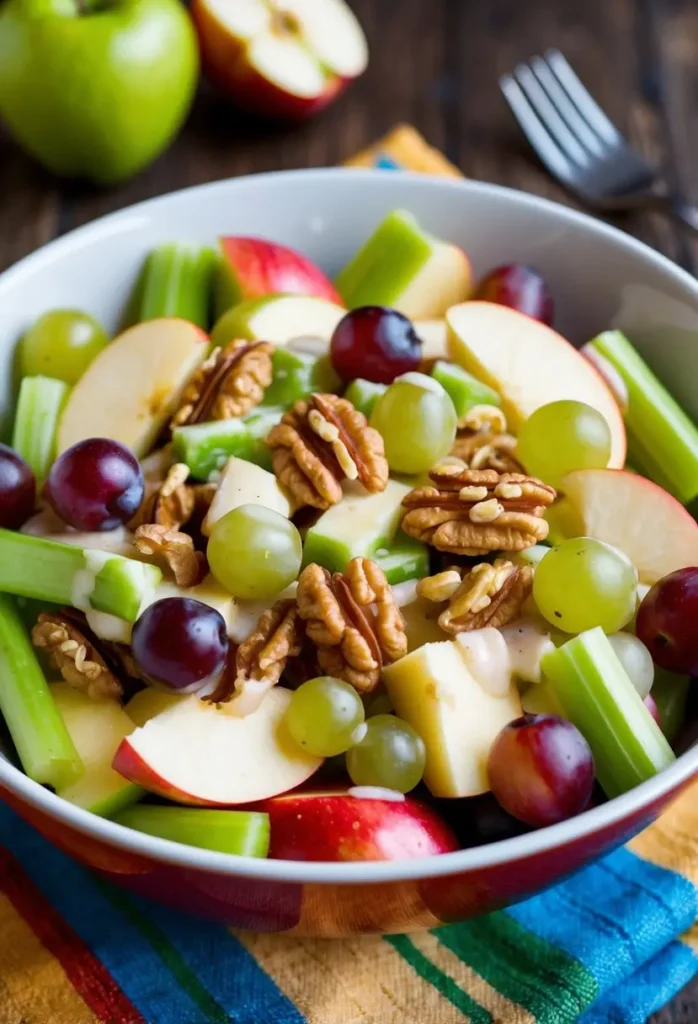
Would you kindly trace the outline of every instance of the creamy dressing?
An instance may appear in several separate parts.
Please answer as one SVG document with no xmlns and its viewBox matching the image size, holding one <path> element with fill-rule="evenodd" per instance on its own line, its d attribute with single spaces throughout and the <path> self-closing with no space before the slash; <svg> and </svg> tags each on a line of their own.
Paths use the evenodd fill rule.
<svg viewBox="0 0 698 1024">
<path fill-rule="evenodd" d="M 544 623 L 536 619 L 522 619 L 517 622 L 502 628 L 501 632 L 508 647 L 512 675 L 525 682 L 540 683 L 542 678 L 541 661 L 545 655 L 556 650 L 550 634 Z"/>
<path fill-rule="evenodd" d="M 85 565 L 75 574 L 71 589 L 71 606 L 84 611 L 91 609 L 91 598 L 94 591 L 97 576 L 107 562 L 114 557 L 112 553 L 101 550 L 92 550 L 88 549 L 84 551 Z"/>
<path fill-rule="evenodd" d="M 131 640 L 132 624 L 125 620 L 104 612 L 89 609 L 85 611 L 86 619 L 89 627 L 98 638 L 108 641 L 117 643 L 130 644 Z"/>
<path fill-rule="evenodd" d="M 359 799 L 373 799 L 399 803 L 405 801 L 405 795 L 397 791 L 377 786 L 356 786 L 351 788 L 347 791 L 347 795 Z"/>
<path fill-rule="evenodd" d="M 458 634 L 456 639 L 467 667 L 471 674 L 484 689 L 493 696 L 500 697 L 506 696 L 510 690 L 512 674 L 508 647 L 502 633 L 494 628 L 489 627 Z"/>
</svg>

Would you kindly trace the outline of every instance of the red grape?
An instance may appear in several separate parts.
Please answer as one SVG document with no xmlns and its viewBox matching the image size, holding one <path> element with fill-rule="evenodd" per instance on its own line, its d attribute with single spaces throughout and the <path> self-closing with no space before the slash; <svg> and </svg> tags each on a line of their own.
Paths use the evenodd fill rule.
<svg viewBox="0 0 698 1024">
<path fill-rule="evenodd" d="M 377 306 L 364 306 L 351 311 L 344 316 L 335 329 L 330 344 L 331 363 L 336 372 L 346 383 L 360 377 L 377 383 L 390 384 L 398 375 L 418 369 L 421 359 L 422 343 L 409 319 L 394 309 Z"/>
<path fill-rule="evenodd" d="M 643 702 L 659 727 L 663 730 L 663 727 L 661 715 L 659 708 L 655 700 L 650 693 L 645 697 Z"/>
<path fill-rule="evenodd" d="M 17 529 L 31 516 L 35 508 L 36 490 L 35 477 L 29 465 L 9 446 L 0 443 L 0 526 L 9 529 Z"/>
<path fill-rule="evenodd" d="M 140 465 L 128 448 L 112 439 L 93 438 L 77 443 L 62 453 L 51 468 L 46 485 L 46 498 L 60 517 L 70 526 L 83 531 L 105 531 L 112 530 L 129 521 L 137 511 L 144 496 L 144 481 Z"/>
<path fill-rule="evenodd" d="M 589 803 L 594 783 L 594 764 L 591 751 L 585 739 L 574 725 L 560 716 L 551 714 L 537 715 L 527 714 L 505 726 L 491 747 L 488 760 L 488 772 L 492 792 L 503 808 L 514 817 L 533 827 L 546 826 L 569 818 L 583 811 Z"/>
<path fill-rule="evenodd" d="M 229 644 L 225 622 L 221 614 L 208 605 L 190 598 L 173 597 L 160 600 L 146 608 L 133 627 L 132 638 L 132 654 L 142 674 L 152 682 L 178 694 L 212 692 L 225 666 Z"/>
<path fill-rule="evenodd" d="M 510 264 L 498 267 L 483 278 L 479 284 L 473 298 L 507 306 L 538 320 L 549 326 L 553 323 L 554 306 L 552 297 L 544 280 L 534 269 L 522 264 Z"/>
<path fill-rule="evenodd" d="M 646 595 L 639 608 L 636 623 L 636 634 L 649 650 L 654 663 L 670 671 L 692 675 L 698 673 L 698 631 L 695 626 L 698 619 L 698 566 L 676 570 L 659 580 Z"/>
</svg>

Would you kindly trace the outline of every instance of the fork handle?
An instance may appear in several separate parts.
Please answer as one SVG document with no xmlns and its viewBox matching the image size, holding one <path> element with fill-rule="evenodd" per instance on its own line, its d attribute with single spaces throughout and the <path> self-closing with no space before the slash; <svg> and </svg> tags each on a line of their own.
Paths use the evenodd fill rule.
<svg viewBox="0 0 698 1024">
<path fill-rule="evenodd" d="M 652 193 L 647 198 L 647 206 L 671 217 L 698 235 L 698 207 L 683 202 L 672 195 Z"/>
</svg>

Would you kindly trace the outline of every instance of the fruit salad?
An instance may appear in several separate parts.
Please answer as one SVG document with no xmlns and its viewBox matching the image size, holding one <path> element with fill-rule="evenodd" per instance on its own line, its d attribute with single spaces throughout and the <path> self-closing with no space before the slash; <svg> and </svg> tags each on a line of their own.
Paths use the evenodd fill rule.
<svg viewBox="0 0 698 1024">
<path fill-rule="evenodd" d="M 407 211 L 394 211 L 333 281 L 304 256 L 276 242 L 225 236 L 215 248 L 172 241 L 149 254 L 114 338 L 86 310 L 45 310 L 18 340 L 19 383 L 11 445 L 0 445 L 0 707 L 19 763 L 30 778 L 85 810 L 167 840 L 246 856 L 333 861 L 421 857 L 552 825 L 631 789 L 671 764 L 680 745 L 690 678 L 698 669 L 698 527 L 689 509 L 698 496 L 698 431 L 625 336 L 610 329 L 579 350 L 554 331 L 554 297 L 536 270 L 513 264 L 492 269 L 479 283 L 463 250 L 427 233 Z"/>
</svg>

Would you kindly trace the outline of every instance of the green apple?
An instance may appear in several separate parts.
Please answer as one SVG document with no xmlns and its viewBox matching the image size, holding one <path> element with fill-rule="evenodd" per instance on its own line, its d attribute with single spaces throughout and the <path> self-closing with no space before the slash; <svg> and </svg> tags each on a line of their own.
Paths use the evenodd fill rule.
<svg viewBox="0 0 698 1024">
<path fill-rule="evenodd" d="M 282 347 L 295 339 L 308 338 L 319 339 L 328 346 L 335 328 L 346 312 L 345 308 L 325 298 L 311 295 L 274 294 L 251 298 L 239 302 L 223 314 L 214 326 L 211 336 L 212 343 L 216 346 L 223 346 L 232 340 L 241 338 L 253 341 L 266 341 Z"/>
<path fill-rule="evenodd" d="M 438 360 L 433 367 L 431 373 L 432 377 L 440 383 L 447 392 L 453 403 L 459 422 L 467 414 L 469 410 L 478 405 L 500 405 L 500 397 L 496 391 L 478 380 L 458 365 L 446 361 Z"/>
<path fill-rule="evenodd" d="M 416 580 L 429 575 L 429 550 L 426 545 L 399 531 L 397 535 L 387 547 L 378 549 L 373 553 L 372 557 L 383 571 L 389 584 L 396 585 L 411 580 Z"/>
<path fill-rule="evenodd" d="M 215 810 L 207 809 L 143 805 L 125 809 L 113 819 L 123 826 L 168 840 L 192 846 L 240 856 L 267 857 L 270 831 L 268 814 L 256 811 Z"/>
<path fill-rule="evenodd" d="M 183 122 L 193 98 L 198 72 L 198 53 L 195 35 L 186 9 L 176 0 L 8 0 L 0 6 L 0 113 L 20 143 L 52 172 L 62 176 L 86 178 L 105 185 L 123 180 L 147 165 L 166 147 Z"/>
<path fill-rule="evenodd" d="M 250 504 L 259 505 L 272 510 L 288 518 L 292 512 L 289 500 L 273 473 L 243 459 L 231 457 L 226 464 L 213 499 L 202 525 L 202 531 L 206 536 L 210 536 L 213 526 L 222 516 L 241 505 Z"/>
<path fill-rule="evenodd" d="M 84 774 L 76 781 L 58 790 L 58 795 L 72 803 L 96 814 L 108 816 L 136 801 L 143 795 L 143 790 L 113 771 L 111 762 L 122 740 L 137 727 L 115 699 L 94 700 L 63 681 L 52 685 L 51 689 L 55 702 L 84 765 Z"/>
<path fill-rule="evenodd" d="M 283 348 L 277 348 L 272 355 L 273 379 L 264 396 L 263 405 L 275 406 L 287 409 L 300 399 L 308 397 L 311 393 L 330 393 L 339 391 L 342 385 L 327 356 L 318 357 L 306 352 Z"/>
<path fill-rule="evenodd" d="M 349 385 L 346 390 L 344 397 L 352 403 L 356 409 L 369 418 L 378 399 L 387 389 L 387 385 L 377 383 L 360 378 L 356 378 Z"/>
<path fill-rule="evenodd" d="M 455 245 L 441 241 L 425 232 L 410 213 L 398 209 L 388 215 L 336 279 L 337 288 L 349 308 L 371 305 L 391 306 L 409 317 L 427 320 L 443 317 L 449 307 L 468 298 L 472 285 L 471 265 L 465 253 Z"/>
</svg>

